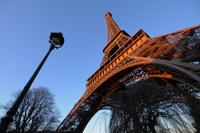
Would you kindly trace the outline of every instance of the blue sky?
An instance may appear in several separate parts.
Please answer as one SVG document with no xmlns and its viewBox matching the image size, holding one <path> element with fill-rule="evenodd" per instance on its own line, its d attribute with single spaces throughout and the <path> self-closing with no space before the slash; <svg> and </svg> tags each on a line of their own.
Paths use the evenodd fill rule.
<svg viewBox="0 0 200 133">
<path fill-rule="evenodd" d="M 199 0 L 154 0 L 150 1 L 146 0 L 126 0 L 122 1 L 116 0 L 101 0 L 97 1 L 91 0 L 55 0 L 41 1 L 37 0 L 31 1 L 1 1 L 0 2 L 0 87 L 0 104 L 4 104 L 8 102 L 12 99 L 12 92 L 15 92 L 23 88 L 50 47 L 48 41 L 51 32 L 62 32 L 65 38 L 65 43 L 63 47 L 58 50 L 53 50 L 34 82 L 30 88 L 43 86 L 48 88 L 55 96 L 55 102 L 61 113 L 61 121 L 68 114 L 75 104 L 84 93 L 86 89 L 87 78 L 91 75 L 98 69 L 103 57 L 102 49 L 106 46 L 107 36 L 106 21 L 104 17 L 106 11 L 111 12 L 114 19 L 120 28 L 132 36 L 136 32 L 141 28 L 151 37 L 154 37 L 200 24 L 200 15 Z M 91 132 L 92 122 L 85 132 Z M 2 112 L 0 112 L 0 117 L 2 116 Z"/>
</svg>

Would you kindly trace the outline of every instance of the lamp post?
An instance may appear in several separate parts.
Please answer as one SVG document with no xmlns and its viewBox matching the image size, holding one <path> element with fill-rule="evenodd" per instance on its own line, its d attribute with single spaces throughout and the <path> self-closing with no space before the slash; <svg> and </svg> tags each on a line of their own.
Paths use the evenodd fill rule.
<svg viewBox="0 0 200 133">
<path fill-rule="evenodd" d="M 64 41 L 63 34 L 59 32 L 60 33 L 54 33 L 52 32 L 50 36 L 50 40 L 49 41 L 51 45 L 48 52 L 47 53 L 35 71 L 32 76 L 29 80 L 20 94 L 13 105 L 12 106 L 8 111 L 6 116 L 1 119 L 0 128 L 0 133 L 5 133 L 9 124 L 13 121 L 13 117 L 17 111 L 18 108 L 26 94 L 34 80 L 42 67 L 46 60 L 49 55 L 54 48 L 58 49 L 59 48 L 64 44 Z"/>
</svg>

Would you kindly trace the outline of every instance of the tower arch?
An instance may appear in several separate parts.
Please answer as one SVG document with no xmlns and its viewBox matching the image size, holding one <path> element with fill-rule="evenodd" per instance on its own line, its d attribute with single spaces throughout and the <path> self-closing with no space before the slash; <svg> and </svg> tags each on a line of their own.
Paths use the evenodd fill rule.
<svg viewBox="0 0 200 133">
<path fill-rule="evenodd" d="M 200 56 L 199 52 L 200 48 L 200 25 L 188 28 L 163 35 L 157 37 L 151 38 L 141 29 L 136 32 L 132 37 L 124 31 L 120 29 L 112 18 L 112 16 L 108 11 L 105 16 L 107 24 L 107 36 L 108 40 L 107 44 L 103 50 L 104 54 L 100 67 L 87 79 L 88 83 L 86 85 L 86 91 L 70 112 L 62 122 L 57 129 L 57 131 L 72 132 L 82 132 L 87 124 L 93 116 L 98 111 L 102 108 L 102 104 L 104 100 L 123 85 L 131 82 L 135 80 L 143 78 L 152 77 L 167 78 L 176 80 L 188 84 L 193 87 L 200 89 Z"/>
</svg>

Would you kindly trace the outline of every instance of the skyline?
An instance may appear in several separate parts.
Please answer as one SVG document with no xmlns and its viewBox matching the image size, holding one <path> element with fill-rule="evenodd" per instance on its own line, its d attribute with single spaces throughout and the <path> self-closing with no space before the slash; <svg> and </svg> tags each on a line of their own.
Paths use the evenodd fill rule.
<svg viewBox="0 0 200 133">
<path fill-rule="evenodd" d="M 107 36 L 106 22 L 104 16 L 107 10 L 111 13 L 114 20 L 122 31 L 124 30 L 131 36 L 141 28 L 152 38 L 157 36 L 197 25 L 199 24 L 200 20 L 198 16 L 200 10 L 198 6 L 200 3 L 199 1 L 173 1 L 163 2 L 157 1 L 153 3 L 151 2 L 131 2 L 133 1 L 117 2 L 107 1 L 95 2 L 87 0 L 86 2 L 80 1 L 79 2 L 75 1 L 41 2 L 37 1 L 31 2 L 17 2 L 1 1 L 0 4 L 0 33 L 1 45 L 0 58 L 1 64 L 0 75 L 0 104 L 4 104 L 8 102 L 12 99 L 11 93 L 23 88 L 48 50 L 50 45 L 48 42 L 49 36 L 51 32 L 62 32 L 66 41 L 61 49 L 52 51 L 50 55 L 31 87 L 32 88 L 43 86 L 48 88 L 55 96 L 55 102 L 62 115 L 61 120 L 67 115 L 79 99 L 84 93 L 86 89 L 87 78 L 88 78 L 99 68 L 103 55 L 102 49 L 106 46 Z M 1 112 L 0 117 L 2 117 Z"/>
</svg>

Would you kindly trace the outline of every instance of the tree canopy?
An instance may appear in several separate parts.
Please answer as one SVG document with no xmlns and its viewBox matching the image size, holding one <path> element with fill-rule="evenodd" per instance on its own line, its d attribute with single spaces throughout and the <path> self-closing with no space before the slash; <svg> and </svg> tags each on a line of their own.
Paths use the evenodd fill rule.
<svg viewBox="0 0 200 133">
<path fill-rule="evenodd" d="M 181 133 L 183 132 L 192 133 L 199 130 L 199 115 L 200 103 L 198 97 L 200 91 L 187 85 L 183 83 L 174 82 L 170 85 L 166 85 L 162 80 L 158 79 L 154 80 L 149 79 L 147 80 L 140 80 L 139 82 L 121 87 L 119 90 L 114 93 L 104 102 L 104 106 L 112 111 L 109 129 L 111 133 L 157 133 L 155 132 L 164 133 L 168 133 L 172 132 Z"/>
<path fill-rule="evenodd" d="M 34 88 L 29 90 L 19 107 L 14 117 L 14 121 L 10 124 L 8 131 L 21 132 L 25 132 L 44 131 L 48 131 L 55 130 L 59 121 L 59 116 L 60 118 L 59 112 L 55 105 L 54 100 L 54 96 L 47 88 L 41 87 L 38 88 Z M 3 109 L 8 110 L 11 106 L 13 103 L 13 101 L 3 106 Z M 16 99 L 20 93 L 20 91 L 13 93 L 14 99 Z"/>
</svg>

